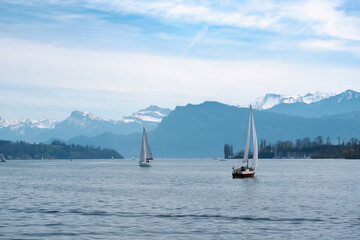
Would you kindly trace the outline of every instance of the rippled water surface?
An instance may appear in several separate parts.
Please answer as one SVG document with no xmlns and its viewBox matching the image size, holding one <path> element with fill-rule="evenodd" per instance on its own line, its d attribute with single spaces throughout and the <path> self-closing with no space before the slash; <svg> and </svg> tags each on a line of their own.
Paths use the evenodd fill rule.
<svg viewBox="0 0 360 240">
<path fill-rule="evenodd" d="M 0 239 L 246 239 L 333 239 L 338 238 L 359 239 L 360 233 L 360 160 L 260 160 L 256 177 L 252 179 L 231 179 L 231 165 L 238 164 L 238 160 L 219 161 L 208 159 L 156 159 L 151 168 L 140 168 L 134 160 L 75 160 L 9 161 L 0 164 Z"/>
</svg>

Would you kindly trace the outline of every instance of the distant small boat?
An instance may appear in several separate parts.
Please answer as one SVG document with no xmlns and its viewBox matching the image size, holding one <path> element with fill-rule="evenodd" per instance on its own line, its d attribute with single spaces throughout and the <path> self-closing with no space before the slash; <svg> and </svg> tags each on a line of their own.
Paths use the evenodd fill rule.
<svg viewBox="0 0 360 240">
<path fill-rule="evenodd" d="M 135 160 L 135 157 L 132 157 L 132 160 Z"/>
<path fill-rule="evenodd" d="M 242 163 L 246 163 L 246 166 L 241 166 L 240 168 L 234 169 L 234 165 L 233 168 L 232 174 L 233 178 L 245 178 L 252 177 L 255 175 L 256 169 L 258 166 L 258 147 L 257 142 L 256 131 L 254 122 L 253 113 L 251 105 L 250 106 L 250 110 L 248 128 L 244 157 Z M 252 124 L 253 142 L 253 149 L 254 149 L 252 165 L 253 166 L 249 167 L 249 158 L 250 136 L 251 126 Z"/>
<path fill-rule="evenodd" d="M 1 162 L 6 162 L 4 155 L 1 154 Z"/>
<path fill-rule="evenodd" d="M 139 164 L 139 166 L 144 167 L 150 167 L 151 165 L 151 160 L 153 160 L 152 154 L 150 146 L 147 135 L 144 127 L 143 130 L 142 143 L 141 150 Z"/>
<path fill-rule="evenodd" d="M 222 158 L 220 158 L 219 161 L 226 161 L 228 159 Z"/>
</svg>

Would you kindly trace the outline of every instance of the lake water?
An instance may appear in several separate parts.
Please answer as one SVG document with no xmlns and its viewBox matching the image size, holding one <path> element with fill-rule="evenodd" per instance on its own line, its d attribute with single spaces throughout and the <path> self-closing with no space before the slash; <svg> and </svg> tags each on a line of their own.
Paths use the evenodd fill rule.
<svg viewBox="0 0 360 240">
<path fill-rule="evenodd" d="M 127 160 L 75 160 L 9 161 L 0 164 L 0 239 L 246 239 L 334 239 L 339 238 L 360 239 L 360 160 L 259 160 L 259 167 L 254 179 L 231 179 L 231 167 L 238 164 L 237 160 L 220 161 L 209 159 L 156 159 L 151 168 L 139 168 L 137 161 Z"/>
</svg>

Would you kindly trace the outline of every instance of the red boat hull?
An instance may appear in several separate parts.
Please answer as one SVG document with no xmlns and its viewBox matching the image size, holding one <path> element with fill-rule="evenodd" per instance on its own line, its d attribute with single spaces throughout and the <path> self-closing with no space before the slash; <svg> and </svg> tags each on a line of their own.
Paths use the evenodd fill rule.
<svg viewBox="0 0 360 240">
<path fill-rule="evenodd" d="M 233 172 L 232 174 L 233 178 L 247 178 L 254 177 L 255 173 L 256 172 Z"/>
</svg>

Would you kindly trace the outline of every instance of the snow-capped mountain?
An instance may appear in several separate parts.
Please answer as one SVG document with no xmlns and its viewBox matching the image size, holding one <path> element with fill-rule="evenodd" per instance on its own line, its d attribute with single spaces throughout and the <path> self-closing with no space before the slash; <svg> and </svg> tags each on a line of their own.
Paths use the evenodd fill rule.
<svg viewBox="0 0 360 240">
<path fill-rule="evenodd" d="M 95 136 L 107 132 L 124 135 L 131 134 L 137 132 L 141 132 L 143 125 L 148 130 L 155 129 L 162 119 L 172 110 L 160 108 L 156 106 L 151 106 L 147 108 L 139 111 L 129 116 L 125 116 L 119 120 L 110 120 L 101 118 L 89 112 L 73 111 L 70 116 L 63 121 L 57 124 L 51 132 L 51 137 L 57 136 L 56 137 L 64 139 L 68 139 L 72 137 L 80 135 L 89 136 Z"/>
<path fill-rule="evenodd" d="M 335 98 L 338 103 L 345 101 L 357 99 L 358 101 L 360 98 L 360 93 L 352 90 L 348 90 L 338 95 L 336 95 L 337 97 Z"/>
<path fill-rule="evenodd" d="M 0 118 L 0 139 L 7 140 L 34 140 L 33 138 L 29 138 L 29 136 L 36 136 L 42 132 L 47 131 L 54 129 L 56 122 L 55 120 L 51 119 L 31 120 L 28 119 L 24 120 L 6 120 Z"/>
<path fill-rule="evenodd" d="M 290 103 L 280 103 L 266 110 L 270 111 L 289 115 L 305 117 L 309 118 L 333 115 L 339 115 L 347 113 L 356 112 L 360 112 L 360 93 L 352 90 L 348 90 L 339 94 L 328 97 L 321 98 L 327 95 L 320 96 L 321 100 L 317 101 L 319 98 L 315 97 L 315 101 L 305 102 L 307 101 L 300 101 L 289 104 Z"/>
<path fill-rule="evenodd" d="M 19 120 L 7 120 L 0 118 L 0 128 L 9 128 L 13 130 L 20 130 L 26 128 L 34 128 L 47 129 L 51 129 L 55 127 L 56 122 L 54 119 L 50 119 L 46 118 L 38 120 L 28 120 L 30 119 L 23 120 L 17 119 Z"/>
<path fill-rule="evenodd" d="M 157 106 L 153 105 L 152 105 L 147 108 L 140 110 L 139 111 L 128 116 L 124 116 L 122 120 L 125 122 L 149 122 L 160 123 L 162 119 L 168 115 L 171 111 L 170 109 L 166 108 L 161 108 Z"/>
<path fill-rule="evenodd" d="M 260 97 L 256 99 L 254 104 L 254 108 L 261 110 L 269 109 L 277 105 L 284 103 L 284 104 L 303 103 L 309 104 L 312 103 L 317 102 L 335 95 L 334 93 L 329 93 L 317 92 L 313 94 L 309 93 L 303 96 L 299 95 L 294 95 L 272 94 L 267 94 L 263 97 Z"/>
<path fill-rule="evenodd" d="M 94 136 L 108 132 L 125 135 L 137 132 L 141 132 L 143 125 L 147 130 L 151 130 L 157 127 L 161 120 L 169 114 L 171 110 L 170 109 L 162 108 L 152 105 L 129 116 L 125 116 L 119 120 L 109 120 L 101 118 L 89 112 L 73 111 L 65 120 L 58 122 L 52 119 L 32 120 L 5 120 L 0 118 L 0 139 L 35 141 L 47 141 L 48 139 L 59 138 L 65 140 L 79 135 L 90 136 Z"/>
<path fill-rule="evenodd" d="M 63 121 L 58 124 L 58 126 L 66 124 L 67 125 L 74 125 L 84 128 L 92 126 L 99 124 L 104 124 L 115 125 L 123 123 L 137 123 L 141 124 L 148 123 L 158 123 L 172 111 L 166 108 L 162 108 L 152 105 L 147 108 L 140 110 L 137 112 L 130 115 L 125 116 L 119 120 L 109 120 L 101 118 L 89 112 L 73 111 L 69 117 Z"/>
<path fill-rule="evenodd" d="M 64 120 L 56 125 L 56 128 L 60 128 L 72 126 L 72 127 L 83 128 L 88 128 L 92 129 L 103 126 L 105 124 L 113 125 L 117 122 L 116 121 L 110 120 L 105 120 L 101 118 L 96 116 L 93 114 L 89 112 L 85 112 L 79 111 L 76 110 L 71 113 L 69 117 Z"/>
<path fill-rule="evenodd" d="M 91 121 L 100 121 L 100 122 L 104 121 L 102 118 L 98 117 L 93 114 L 89 112 L 73 111 L 71 114 L 65 121 L 70 122 L 68 123 L 82 126 L 86 127 L 84 126 L 88 125 Z"/>
</svg>

